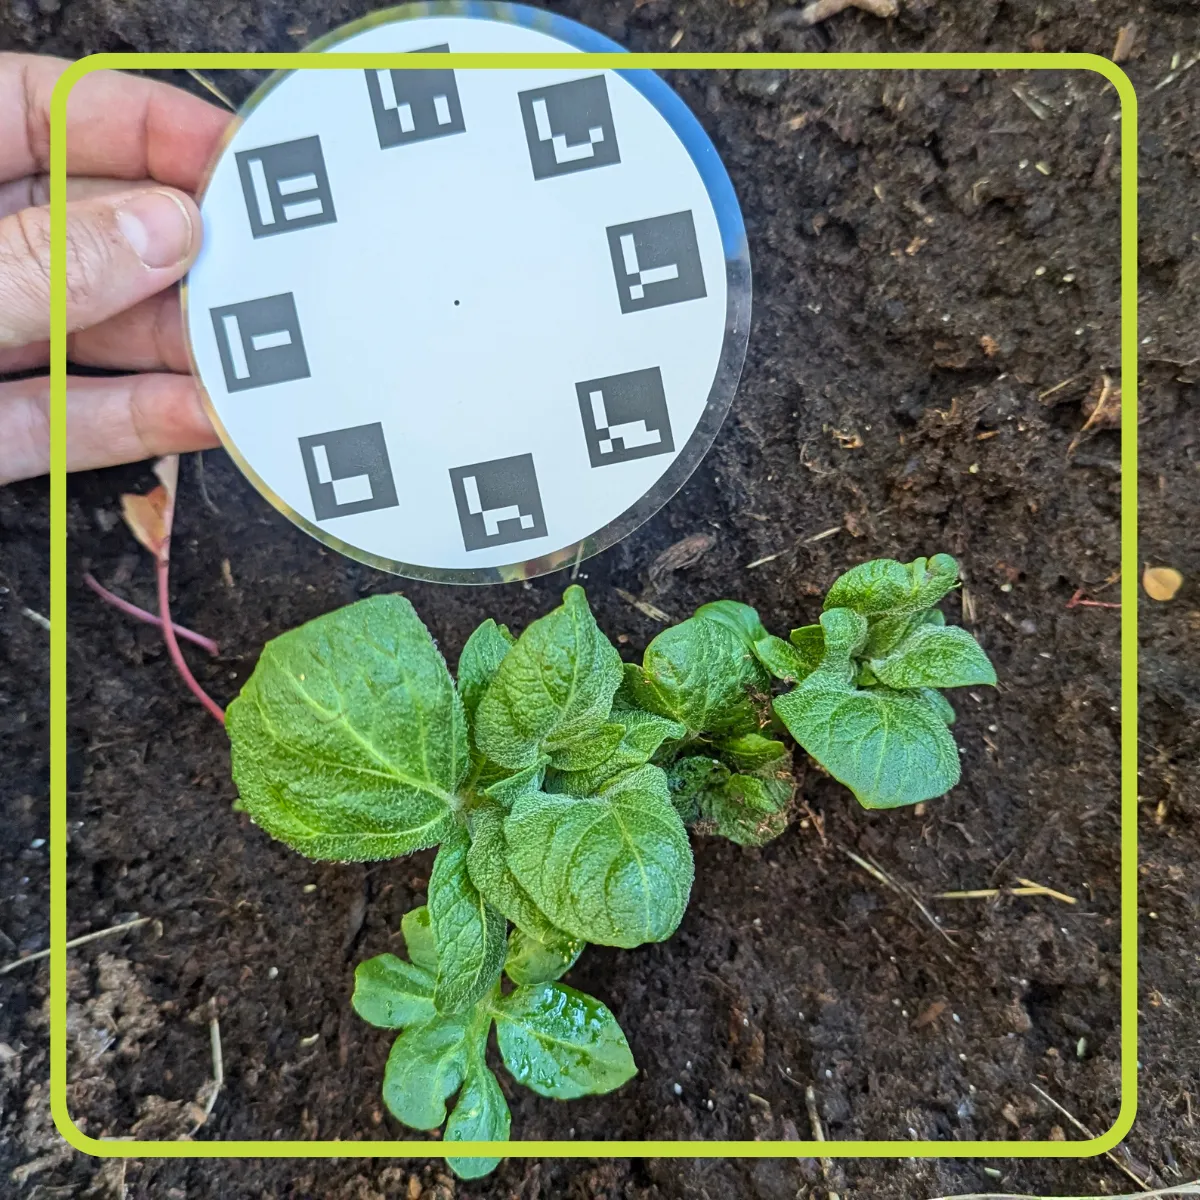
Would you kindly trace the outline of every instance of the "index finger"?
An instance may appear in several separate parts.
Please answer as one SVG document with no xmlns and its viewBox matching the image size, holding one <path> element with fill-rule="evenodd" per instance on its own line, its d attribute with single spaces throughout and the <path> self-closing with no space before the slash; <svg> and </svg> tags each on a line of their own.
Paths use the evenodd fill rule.
<svg viewBox="0 0 1200 1200">
<path fill-rule="evenodd" d="M 86 75 L 72 88 L 67 107 L 67 172 L 132 180 L 149 178 L 193 193 L 233 115 L 172 86 L 140 76 L 105 70 Z M 0 53 L 0 183 L 49 170 L 50 100 L 57 79 L 70 64 L 67 60 L 15 53 Z"/>
</svg>

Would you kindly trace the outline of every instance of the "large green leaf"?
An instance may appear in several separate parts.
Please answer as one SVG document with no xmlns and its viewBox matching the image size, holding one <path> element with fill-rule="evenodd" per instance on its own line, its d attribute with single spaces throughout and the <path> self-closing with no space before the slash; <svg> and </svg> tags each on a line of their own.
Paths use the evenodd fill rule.
<svg viewBox="0 0 1200 1200">
<path fill-rule="evenodd" d="M 383 1083 L 383 1099 L 390 1112 L 399 1120 L 412 1128 L 426 1130 L 438 1128 L 447 1119 L 446 1100 L 458 1090 L 466 1074 L 469 1054 L 468 1039 L 476 1016 L 473 1012 L 449 1017 L 435 1017 L 432 1021 L 406 1029 L 394 1042 L 386 1064 Z"/>
<path fill-rule="evenodd" d="M 489 1018 L 482 1026 L 482 1037 L 474 1037 L 469 1048 L 465 1076 L 454 1107 L 446 1124 L 443 1140 L 448 1143 L 466 1141 L 507 1141 L 510 1133 L 510 1113 L 506 1100 L 494 1075 L 487 1065 L 485 1057 L 487 1031 L 490 1026 Z M 446 1161 L 458 1176 L 465 1179 L 479 1178 L 491 1172 L 502 1161 L 500 1157 L 463 1157 L 447 1154 Z"/>
<path fill-rule="evenodd" d="M 360 963 L 356 969 L 352 1004 L 358 1015 L 371 1024 L 383 1028 L 400 1028 L 423 1023 L 437 1015 L 433 1000 L 434 976 L 427 970 L 390 954 L 382 954 Z"/>
<path fill-rule="evenodd" d="M 578 959 L 585 945 L 582 941 L 573 940 L 568 943 L 548 946 L 517 927 L 510 934 L 504 969 L 509 978 L 518 985 L 538 983 L 557 980 L 571 968 Z"/>
<path fill-rule="evenodd" d="M 498 624 L 489 617 L 475 629 L 464 646 L 459 659 L 457 676 L 458 688 L 468 720 L 473 721 L 480 700 L 514 642 L 514 638 L 506 626 Z"/>
<path fill-rule="evenodd" d="M 539 758 L 585 738 L 606 722 L 622 673 L 620 656 L 598 627 L 580 587 L 568 587 L 561 607 L 528 626 L 500 664 L 478 707 L 475 732 L 477 746 L 494 762 L 513 769 L 529 766 Z"/>
<path fill-rule="evenodd" d="M 838 578 L 828 592 L 824 604 L 825 611 L 836 608 L 849 608 L 863 615 L 880 616 L 914 613 L 932 606 L 954 587 L 958 576 L 957 563 L 950 555 L 938 554 L 929 559 L 919 558 L 907 565 L 888 559 L 873 560 L 856 566 Z"/>
<path fill-rule="evenodd" d="M 388 859 L 438 843 L 453 827 L 457 788 L 468 767 L 466 724 L 462 705 L 440 653 L 407 599 L 395 595 L 375 596 L 305 624 L 268 642 L 249 681 L 228 709 L 226 727 L 231 741 L 233 774 L 243 806 L 264 830 L 310 858 L 341 860 Z"/>
<path fill-rule="evenodd" d="M 748 648 L 742 635 L 728 623 L 695 616 L 660 633 L 647 647 L 640 672 L 635 668 L 628 673 L 627 690 L 640 707 L 683 723 L 691 733 L 736 734 L 756 730 L 760 724 L 760 711 L 770 679 L 767 673 Z"/>
<path fill-rule="evenodd" d="M 884 685 L 898 689 L 921 688 L 944 688 L 974 685 L 994 685 L 997 681 L 995 671 L 986 654 L 969 632 L 959 627 L 941 627 L 930 624 L 922 624 L 909 633 L 886 657 L 870 659 L 870 666 L 876 678 Z"/>
<path fill-rule="evenodd" d="M 473 1005 L 494 983 L 502 969 L 506 948 L 506 927 L 504 917 L 488 903 L 469 877 L 467 861 L 471 840 L 465 828 L 456 825 L 439 848 L 429 883 L 428 907 L 437 948 L 438 964 L 434 1001 L 438 1012 L 443 1014 L 459 1012 Z"/>
<path fill-rule="evenodd" d="M 557 927 L 539 908 L 518 881 L 508 864 L 508 851 L 504 831 L 505 810 L 497 802 L 487 801 L 472 810 L 472 839 L 467 858 L 467 867 L 473 884 L 493 907 L 516 926 L 543 944 L 565 951 L 577 941 Z"/>
<path fill-rule="evenodd" d="M 494 1008 L 501 1057 L 516 1080 L 542 1096 L 564 1100 L 612 1091 L 632 1077 L 637 1069 L 626 1040 L 613 1014 L 601 1002 L 563 985 L 550 982 L 518 988 L 499 1001 Z"/>
<path fill-rule="evenodd" d="M 509 867 L 524 890 L 557 927 L 584 941 L 628 948 L 650 941 L 663 941 L 676 930 L 686 906 L 694 873 L 691 852 L 684 827 L 670 800 L 666 777 L 661 769 L 648 765 L 622 775 L 594 797 L 578 798 L 565 795 L 527 795 L 518 799 L 504 825 Z"/>
<path fill-rule="evenodd" d="M 822 614 L 826 648 L 823 665 L 792 692 L 775 700 L 775 709 L 799 745 L 837 779 L 851 789 L 866 808 L 888 808 L 911 804 L 945 794 L 960 778 L 959 755 L 943 720 L 924 699 L 882 687 L 859 689 L 852 682 L 854 669 L 851 658 L 865 641 L 867 620 L 848 609 L 833 609 Z"/>
</svg>

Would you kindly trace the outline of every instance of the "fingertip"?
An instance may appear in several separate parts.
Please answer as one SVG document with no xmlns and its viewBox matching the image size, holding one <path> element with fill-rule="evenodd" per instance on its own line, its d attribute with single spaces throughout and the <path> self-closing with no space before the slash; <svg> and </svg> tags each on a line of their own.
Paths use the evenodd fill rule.
<svg viewBox="0 0 1200 1200">
<path fill-rule="evenodd" d="M 198 252 L 200 239 L 200 214 L 193 200 L 182 192 L 171 188 L 162 187 L 145 190 L 117 202 L 115 218 L 118 229 L 143 266 L 155 271 L 167 271 L 178 277 L 184 273 Z"/>
</svg>

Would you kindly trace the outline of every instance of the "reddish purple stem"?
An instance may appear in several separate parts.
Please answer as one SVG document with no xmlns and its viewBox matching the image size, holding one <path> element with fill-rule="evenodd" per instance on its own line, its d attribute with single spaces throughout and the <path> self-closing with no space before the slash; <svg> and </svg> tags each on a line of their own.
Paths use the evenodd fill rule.
<svg viewBox="0 0 1200 1200">
<path fill-rule="evenodd" d="M 157 627 L 162 628 L 162 618 L 131 603 L 114 594 L 102 586 L 91 573 L 84 573 L 83 578 L 86 585 L 104 601 L 120 611 L 134 618 Z M 195 644 L 214 656 L 219 655 L 219 646 L 214 640 L 180 625 L 172 623 L 173 630 L 178 636 Z"/>
<path fill-rule="evenodd" d="M 187 686 L 213 717 L 221 723 L 225 724 L 225 712 L 204 690 L 194 677 L 182 655 L 176 636 L 176 628 L 170 618 L 169 603 L 169 570 L 166 552 L 156 555 L 156 566 L 159 606 L 162 619 L 161 627 L 172 662 Z"/>
</svg>

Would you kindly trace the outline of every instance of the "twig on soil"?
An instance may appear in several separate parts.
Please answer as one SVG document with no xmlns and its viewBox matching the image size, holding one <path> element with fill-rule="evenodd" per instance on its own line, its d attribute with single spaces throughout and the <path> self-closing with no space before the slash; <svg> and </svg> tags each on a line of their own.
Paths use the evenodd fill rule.
<svg viewBox="0 0 1200 1200">
<path fill-rule="evenodd" d="M 1036 1084 L 1030 1083 L 1030 1087 L 1089 1139 L 1095 1139 L 1096 1136 L 1083 1122 Z M 1111 1151 L 1105 1151 L 1105 1157 L 1142 1189 L 1150 1189 L 1150 1182 L 1142 1178 L 1132 1170 L 1116 1155 Z"/>
<path fill-rule="evenodd" d="M 1038 394 L 1038 400 L 1044 403 L 1047 399 L 1061 391 L 1085 376 L 1078 374 L 1065 380 Z"/>
<path fill-rule="evenodd" d="M 1200 55 L 1194 55 L 1188 61 L 1172 71 L 1155 85 L 1151 88 L 1151 92 L 1156 92 L 1161 90 L 1176 80 L 1184 73 L 1200 62 Z"/>
<path fill-rule="evenodd" d="M 23 616 L 42 627 L 45 631 L 49 632 L 51 628 L 50 620 L 43 615 L 27 607 L 22 606 L 19 610 Z"/>
<path fill-rule="evenodd" d="M 874 878 L 915 905 L 920 912 L 945 940 L 953 946 L 957 946 L 956 942 L 941 926 L 937 919 L 916 895 L 908 888 L 892 879 L 878 865 L 864 859 L 843 845 L 841 849 L 848 857 Z"/>
<path fill-rule="evenodd" d="M 1157 1200 L 1161 1198 L 1180 1196 L 1200 1196 L 1200 1181 L 1171 1186 L 1164 1189 L 1110 1197 L 1107 1200 Z M 1031 1195 L 1007 1193 L 974 1193 L 965 1195 L 936 1197 L 931 1200 L 1099 1200 L 1095 1197 L 1044 1197 Z"/>
<path fill-rule="evenodd" d="M 624 601 L 650 619 L 662 623 L 671 623 L 675 619 L 668 613 L 648 601 L 644 600 L 621 588 L 614 588 L 615 593 Z"/>
<path fill-rule="evenodd" d="M 65 949 L 72 949 L 95 940 L 147 924 L 153 918 L 143 917 L 87 934 L 65 942 Z M 0 975 L 6 974 L 24 965 L 47 958 L 51 952 L 49 948 L 12 961 L 0 967 Z"/>
<path fill-rule="evenodd" d="M 224 1083 L 223 1053 L 218 1019 L 214 1012 L 209 1021 L 213 1079 L 212 1086 L 201 1117 L 192 1132 L 193 1134 L 203 1126 L 211 1115 Z"/>
<path fill-rule="evenodd" d="M 228 108 L 232 111 L 237 112 L 237 105 L 213 82 L 196 70 L 191 68 L 186 68 L 187 73 L 198 83 L 223 103 Z"/>
<path fill-rule="evenodd" d="M 825 1142 L 826 1138 L 817 1107 L 814 1089 L 811 1084 L 805 1087 L 805 1100 L 808 1116 L 815 1140 L 819 1142 Z M 822 1155 L 819 1159 L 823 1177 L 828 1189 L 828 1200 L 840 1200 L 838 1193 L 830 1187 L 832 1171 L 832 1161 L 827 1157 Z"/>
<path fill-rule="evenodd" d="M 1020 877 L 1020 887 L 975 889 L 962 891 L 950 891 L 936 894 L 937 899 L 977 899 L 994 898 L 1002 895 L 1025 896 L 1045 896 L 1073 905 L 1078 903 L 1077 898 Z"/>
<path fill-rule="evenodd" d="M 811 26 L 824 21 L 850 7 L 854 7 L 881 18 L 895 17 L 899 11 L 898 0 L 813 0 L 796 15 L 795 24 L 804 27 Z"/>
<path fill-rule="evenodd" d="M 103 587 L 90 572 L 84 572 L 83 582 L 104 601 L 120 611 L 136 619 L 160 628 L 163 624 L 160 617 L 125 600 Z M 178 624 L 174 624 L 175 633 L 205 650 L 214 657 L 219 655 L 219 646 L 215 641 Z"/>
</svg>

